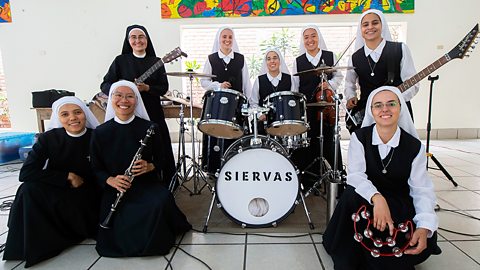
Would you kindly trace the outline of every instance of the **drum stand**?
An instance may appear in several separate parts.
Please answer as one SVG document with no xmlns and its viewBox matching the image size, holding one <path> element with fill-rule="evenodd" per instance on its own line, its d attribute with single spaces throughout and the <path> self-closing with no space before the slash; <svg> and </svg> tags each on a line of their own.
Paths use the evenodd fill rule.
<svg viewBox="0 0 480 270">
<path fill-rule="evenodd" d="M 183 168 L 184 175 L 182 176 L 178 173 L 176 175 L 176 179 L 181 179 L 181 184 L 184 188 L 190 192 L 190 195 L 199 195 L 206 185 L 213 193 L 213 188 L 208 182 L 206 177 L 202 171 L 200 165 L 198 164 L 195 152 L 195 132 L 193 114 L 193 84 L 194 74 L 189 74 L 190 86 L 190 107 L 191 141 L 192 154 L 191 161 L 192 161 L 188 168 Z M 185 129 L 183 127 L 184 123 L 185 122 L 181 121 L 181 125 L 180 136 L 179 144 L 182 143 L 181 149 L 183 152 L 183 157 L 182 162 L 185 167 L 185 144 L 184 133 Z M 193 191 L 185 186 L 184 183 L 190 181 L 188 180 L 193 180 Z M 174 183 L 170 185 L 170 190 L 174 189 L 176 180 L 171 182 Z M 181 167 L 177 167 L 177 172 L 181 171 L 183 169 Z M 203 184 L 200 188 L 200 181 L 203 181 Z M 191 172 L 192 176 L 188 178 Z M 183 119 L 182 114 L 180 119 Z M 180 158 L 180 152 L 179 155 Z"/>
<path fill-rule="evenodd" d="M 251 145 L 257 145 L 261 146 L 262 141 L 258 136 L 258 128 L 257 124 L 258 116 L 269 110 L 262 107 L 252 109 L 242 109 L 242 113 L 244 116 L 248 116 L 253 113 L 254 117 L 253 122 L 254 137 L 250 140 Z M 202 231 L 205 233 L 207 232 L 208 224 L 213 208 L 214 203 L 216 198 L 216 192 L 214 188 L 210 188 L 212 193 L 212 197 L 205 223 Z M 314 230 L 314 226 L 310 216 L 310 213 L 306 205 L 305 201 L 305 197 L 299 189 L 299 194 L 301 199 L 308 222 L 310 229 Z M 300 203 L 298 199 L 294 201 L 297 206 Z M 274 222 L 272 226 L 276 227 L 278 223 Z M 217 206 L 219 208 L 222 206 L 218 203 Z M 243 229 L 246 227 L 242 225 Z"/>
<path fill-rule="evenodd" d="M 312 191 L 317 190 L 324 180 L 324 179 L 328 179 L 327 186 L 328 191 L 327 194 L 327 223 L 328 223 L 333 214 L 337 201 L 338 185 L 345 182 L 338 168 L 338 159 L 339 155 L 338 151 L 340 147 L 340 137 L 339 114 L 339 108 L 341 104 L 342 95 L 333 90 L 333 87 L 330 87 L 334 93 L 333 97 L 335 101 L 335 113 L 334 136 L 333 140 L 334 142 L 334 152 L 333 169 L 328 162 L 323 156 L 323 143 L 324 139 L 323 132 L 323 107 L 320 107 L 320 133 L 319 137 L 320 151 L 320 172 L 321 178 L 313 184 L 311 188 L 305 193 L 305 197 L 309 196 Z M 321 75 L 321 87 L 323 87 L 323 82 L 329 82 L 325 79 L 326 75 L 323 71 Z M 319 161 L 316 158 L 314 162 Z"/>
</svg>

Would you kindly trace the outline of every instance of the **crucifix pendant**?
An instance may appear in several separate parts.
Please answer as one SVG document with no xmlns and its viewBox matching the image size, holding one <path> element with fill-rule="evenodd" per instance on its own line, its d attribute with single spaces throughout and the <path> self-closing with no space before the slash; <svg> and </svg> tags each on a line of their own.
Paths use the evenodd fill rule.
<svg viewBox="0 0 480 270">
<path fill-rule="evenodd" d="M 370 75 L 373 77 L 375 75 L 373 71 Z"/>
<path fill-rule="evenodd" d="M 385 170 L 384 168 L 382 171 L 383 174 L 386 174 L 387 172 L 386 168 Z"/>
</svg>

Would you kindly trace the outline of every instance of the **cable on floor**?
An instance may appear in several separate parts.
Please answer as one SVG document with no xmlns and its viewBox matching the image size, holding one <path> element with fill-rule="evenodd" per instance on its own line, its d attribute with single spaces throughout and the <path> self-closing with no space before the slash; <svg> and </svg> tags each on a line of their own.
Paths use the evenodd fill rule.
<svg viewBox="0 0 480 270">
<path fill-rule="evenodd" d="M 479 220 L 480 222 L 480 218 L 478 218 L 472 215 L 463 213 L 462 212 L 458 210 L 448 209 L 442 208 L 437 204 L 435 208 L 435 211 L 441 211 L 450 212 L 467 217 L 475 220 Z M 472 234 L 461 232 L 451 230 L 440 227 L 437 229 L 444 231 L 452 233 L 459 235 L 465 236 L 476 237 L 480 237 L 480 234 Z"/>
</svg>

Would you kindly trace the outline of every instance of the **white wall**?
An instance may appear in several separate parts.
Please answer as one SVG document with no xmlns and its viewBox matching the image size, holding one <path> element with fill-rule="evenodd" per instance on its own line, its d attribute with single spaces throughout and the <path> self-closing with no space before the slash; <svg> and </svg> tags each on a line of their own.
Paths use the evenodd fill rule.
<svg viewBox="0 0 480 270">
<path fill-rule="evenodd" d="M 13 23 L 0 25 L 0 48 L 2 52 L 13 130 L 24 131 L 36 131 L 36 117 L 31 108 L 31 91 L 54 88 L 75 91 L 78 97 L 88 100 L 99 91 L 99 85 L 111 62 L 120 52 L 126 26 L 135 23 L 146 25 L 152 38 L 158 55 L 163 55 L 180 44 L 180 29 L 181 25 L 204 24 L 281 24 L 319 22 L 325 23 L 348 22 L 356 21 L 360 15 L 320 15 L 280 17 L 193 19 L 164 20 L 160 18 L 160 0 L 150 1 L 143 0 L 129 1 L 124 0 L 80 1 L 25 0 L 11 2 Z M 408 22 L 407 43 L 411 49 L 417 69 L 421 70 L 454 47 L 475 24 L 480 21 L 480 2 L 476 0 L 467 0 L 455 2 L 427 0 L 416 0 L 415 14 L 399 14 L 387 15 L 387 21 Z M 452 61 L 435 73 L 440 75 L 440 80 L 435 83 L 433 114 L 433 128 L 480 128 L 480 122 L 480 88 L 478 84 L 480 61 L 480 53 L 478 48 L 468 59 Z M 427 113 L 429 81 L 424 80 L 420 91 L 413 101 L 417 128 L 425 128 Z M 172 88 L 181 88 L 181 80 L 171 79 Z M 180 63 L 166 67 L 170 71 L 180 71 Z"/>
</svg>

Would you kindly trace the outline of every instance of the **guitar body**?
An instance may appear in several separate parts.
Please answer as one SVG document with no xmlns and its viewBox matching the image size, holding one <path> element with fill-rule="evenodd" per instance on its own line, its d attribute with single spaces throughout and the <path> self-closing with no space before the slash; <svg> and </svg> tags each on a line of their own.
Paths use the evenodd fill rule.
<svg viewBox="0 0 480 270">
<path fill-rule="evenodd" d="M 144 83 L 147 78 L 160 68 L 164 66 L 164 64 L 174 61 L 183 56 L 187 58 L 187 54 L 177 47 L 152 65 L 149 69 L 145 71 L 142 75 L 135 79 L 136 84 Z M 108 100 L 108 96 L 103 93 L 104 92 L 99 92 L 94 96 L 89 104 L 90 108 L 100 123 L 104 123 L 105 113 L 106 109 Z"/>
<path fill-rule="evenodd" d="M 452 60 L 458 58 L 463 60 L 464 56 L 474 48 L 473 44 L 477 38 L 478 34 L 479 26 L 477 23 L 469 32 L 451 51 L 440 58 L 419 72 L 415 75 L 405 81 L 397 87 L 402 93 L 416 84 L 445 64 Z M 365 114 L 365 109 L 360 110 L 353 108 L 350 113 L 357 123 L 357 125 L 355 125 L 348 114 L 346 116 L 346 126 L 350 133 L 353 133 L 356 129 L 360 128 Z"/>
</svg>

